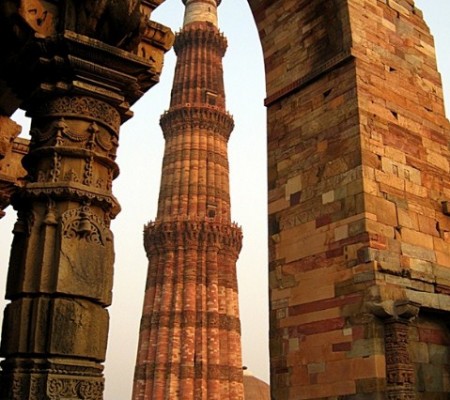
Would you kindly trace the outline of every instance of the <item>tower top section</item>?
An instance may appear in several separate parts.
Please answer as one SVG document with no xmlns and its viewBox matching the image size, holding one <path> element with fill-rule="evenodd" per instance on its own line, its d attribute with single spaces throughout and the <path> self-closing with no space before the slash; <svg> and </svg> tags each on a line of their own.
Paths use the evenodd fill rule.
<svg viewBox="0 0 450 400">
<path fill-rule="evenodd" d="M 186 8 L 185 10 L 183 26 L 185 27 L 191 23 L 202 22 L 208 22 L 218 27 L 217 7 L 221 4 L 221 0 L 182 0 Z"/>
</svg>

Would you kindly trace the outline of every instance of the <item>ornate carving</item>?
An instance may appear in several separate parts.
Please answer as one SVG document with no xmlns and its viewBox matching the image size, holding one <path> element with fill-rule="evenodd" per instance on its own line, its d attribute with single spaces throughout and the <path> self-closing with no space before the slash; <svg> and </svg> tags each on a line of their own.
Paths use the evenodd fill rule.
<svg viewBox="0 0 450 400">
<path fill-rule="evenodd" d="M 12 386 L 10 396 L 11 394 L 11 400 L 21 400 L 26 398 L 27 396 L 28 382 L 27 383 L 25 377 L 21 376 L 19 376 L 14 378 Z"/>
<path fill-rule="evenodd" d="M 50 399 L 55 400 L 59 399 L 62 395 L 62 397 L 76 398 L 75 383 L 74 381 L 70 380 L 54 379 L 50 379 L 47 384 L 47 394 Z"/>
<path fill-rule="evenodd" d="M 91 123 L 88 129 L 88 130 L 90 134 L 90 138 L 87 146 L 89 150 L 94 151 L 96 146 L 96 138 L 100 131 L 97 124 L 96 125 L 95 121 Z"/>
<path fill-rule="evenodd" d="M 50 175 L 50 181 L 53 182 L 57 182 L 59 177 L 61 173 L 61 165 L 62 157 L 55 151 L 53 155 L 52 163 L 52 167 L 49 173 Z"/>
<path fill-rule="evenodd" d="M 83 178 L 83 184 L 89 186 L 90 186 L 92 182 L 93 172 L 93 165 L 94 159 L 92 155 L 91 156 L 86 158 L 85 161 L 86 161 L 84 169 Z"/>
<path fill-rule="evenodd" d="M 415 399 L 415 373 L 413 364 L 411 362 L 408 350 L 408 333 L 409 321 L 406 319 L 392 318 L 385 321 L 385 350 L 386 362 L 387 398 L 390 400 L 411 400 Z"/>
<path fill-rule="evenodd" d="M 69 117 L 79 118 L 84 116 L 106 125 L 116 134 L 119 130 L 121 121 L 120 116 L 117 110 L 105 102 L 86 96 L 76 96 L 72 97 L 62 96 L 51 101 L 40 104 L 33 109 L 33 117 L 60 117 L 63 119 Z M 70 138 L 75 141 L 88 139 L 89 133 L 77 134 L 71 132 L 67 132 Z"/>
<path fill-rule="evenodd" d="M 47 208 L 47 212 L 45 218 L 43 222 L 46 225 L 57 225 L 56 206 L 55 208 L 56 205 L 54 201 L 50 199 L 48 201 Z"/>
<path fill-rule="evenodd" d="M 34 184 L 34 186 L 29 185 L 27 188 L 26 193 L 24 191 L 23 196 L 29 199 L 34 198 L 46 198 L 51 197 L 55 199 L 66 198 L 70 198 L 75 201 L 82 202 L 88 201 L 98 205 L 109 212 L 114 216 L 120 211 L 120 207 L 115 198 L 110 193 L 100 192 L 97 188 L 92 188 L 92 190 L 87 190 L 84 188 L 80 188 L 81 185 L 75 186 L 61 184 L 57 186 L 41 186 L 38 184 Z"/>
<path fill-rule="evenodd" d="M 377 303 L 368 303 L 367 306 L 374 315 L 383 319 L 384 323 L 385 358 L 386 362 L 386 398 L 390 400 L 415 400 L 415 370 L 410 358 L 408 349 L 409 339 L 408 333 L 410 322 L 418 315 L 420 308 L 420 304 L 406 300 L 398 300 L 396 301 L 389 300 Z"/>
<path fill-rule="evenodd" d="M 57 378 L 50 378 L 47 384 L 47 393 L 49 400 L 59 400 L 63 398 L 89 400 L 103 400 L 103 392 L 104 386 L 103 382 L 86 380 L 67 379 Z"/>
<path fill-rule="evenodd" d="M 102 178 L 98 178 L 95 184 L 95 187 L 99 189 L 100 189 L 104 188 L 105 184 L 104 186 L 104 180 Z"/>
<path fill-rule="evenodd" d="M 182 244 L 185 247 L 194 247 L 198 248 L 208 246 L 213 246 L 221 249 L 226 248 L 233 252 L 237 255 L 240 251 L 242 246 L 242 231 L 237 225 L 199 219 L 197 220 L 179 220 L 168 222 L 151 222 L 144 228 L 144 244 L 148 255 L 152 254 L 154 250 L 167 248 Z"/>
<path fill-rule="evenodd" d="M 104 385 L 103 382 L 95 381 L 80 381 L 77 386 L 77 391 L 82 400 L 102 400 L 103 398 Z"/>
<path fill-rule="evenodd" d="M 30 397 L 32 400 L 35 399 L 44 399 L 45 397 L 45 382 L 43 377 L 41 376 L 33 376 L 35 375 L 31 376 L 30 385 Z"/>
<path fill-rule="evenodd" d="M 96 378 L 87 379 L 82 377 L 74 377 L 48 376 L 48 373 L 53 374 L 62 372 L 67 374 L 70 370 L 52 370 L 44 374 L 31 374 L 31 376 L 23 373 L 15 373 L 8 386 L 2 386 L 0 392 L 0 398 L 6 400 L 59 400 L 63 399 L 78 400 L 103 400 L 104 383 L 102 379 Z"/>
<path fill-rule="evenodd" d="M 71 142 L 78 143 L 87 142 L 86 148 L 94 152 L 97 144 L 104 150 L 108 152 L 118 147 L 118 142 L 117 137 L 104 130 L 100 130 L 96 122 L 94 121 L 90 124 L 87 130 L 78 132 L 70 129 L 64 118 L 60 118 L 52 123 L 45 131 L 35 127 L 30 132 L 33 139 L 33 145 L 51 144 L 53 140 L 56 148 L 64 145 L 64 138 L 68 138 Z"/>
<path fill-rule="evenodd" d="M 195 127 L 219 134 L 228 140 L 234 127 L 234 122 L 232 117 L 229 113 L 225 112 L 220 109 L 213 106 L 208 107 L 192 105 L 187 105 L 180 107 L 173 107 L 162 115 L 160 122 L 166 141 L 170 137 L 184 131 L 188 127 Z"/>
<path fill-rule="evenodd" d="M 197 28 L 193 29 L 185 29 L 177 34 L 175 38 L 174 49 L 177 55 L 179 55 L 182 49 L 188 46 L 197 47 L 202 47 L 215 50 L 219 53 L 220 57 L 224 56 L 228 45 L 226 37 L 222 34 L 218 33 L 216 29 L 206 30 L 202 28 Z"/>
<path fill-rule="evenodd" d="M 83 207 L 66 211 L 62 216 L 62 225 L 63 237 L 69 239 L 77 238 L 86 240 L 87 242 L 104 246 L 108 240 L 113 240 L 109 237 L 108 230 L 104 225 L 101 219 L 91 212 L 89 206 L 83 206 Z"/>
<path fill-rule="evenodd" d="M 74 170 L 74 169 L 71 168 L 69 171 L 68 170 L 64 176 L 63 180 L 69 182 L 79 182 L 79 180 L 78 176 Z"/>
</svg>

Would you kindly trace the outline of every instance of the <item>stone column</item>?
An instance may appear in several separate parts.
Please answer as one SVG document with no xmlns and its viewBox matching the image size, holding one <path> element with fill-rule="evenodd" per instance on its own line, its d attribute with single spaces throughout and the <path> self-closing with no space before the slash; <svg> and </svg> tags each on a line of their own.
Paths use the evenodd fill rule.
<svg viewBox="0 0 450 400">
<path fill-rule="evenodd" d="M 416 400 L 415 377 L 414 366 L 411 361 L 408 348 L 409 340 L 409 335 L 408 331 L 411 321 L 418 316 L 420 308 L 420 304 L 405 300 L 398 301 L 386 301 L 382 303 L 375 304 L 370 305 L 373 314 L 382 319 L 384 323 L 384 335 L 386 370 L 386 400 Z"/>
<path fill-rule="evenodd" d="M 388 400 L 411 400 L 416 399 L 415 390 L 415 376 L 414 367 L 411 362 L 408 351 L 408 333 L 409 321 L 406 319 L 391 318 L 385 321 L 385 345 L 386 367 L 386 391 Z"/>
<path fill-rule="evenodd" d="M 36 64 L 30 63 L 37 85 L 23 106 L 32 119 L 30 151 L 23 161 L 28 174 L 28 183 L 12 200 L 18 213 L 11 253 L 6 297 L 11 301 L 5 311 L 1 348 L 2 362 L 0 400 L 103 399 L 103 363 L 105 359 L 109 319 L 107 308 L 111 303 L 114 253 L 110 222 L 120 210 L 119 204 L 112 194 L 112 182 L 119 172 L 115 161 L 120 125 L 132 115 L 128 108 L 157 81 L 157 71 L 152 60 L 146 59 L 67 30 L 63 35 L 38 39 L 25 54 Z"/>
</svg>

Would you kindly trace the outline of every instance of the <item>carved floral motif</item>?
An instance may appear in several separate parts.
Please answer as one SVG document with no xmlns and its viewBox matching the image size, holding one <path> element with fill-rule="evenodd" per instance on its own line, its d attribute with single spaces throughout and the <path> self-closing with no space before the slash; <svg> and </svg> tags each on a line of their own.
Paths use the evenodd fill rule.
<svg viewBox="0 0 450 400">
<path fill-rule="evenodd" d="M 11 400 L 60 400 L 64 399 L 77 400 L 103 400 L 103 396 L 104 384 L 102 380 L 94 379 L 52 377 L 48 378 L 45 374 L 28 376 L 24 374 L 16 374 L 12 380 L 10 388 L 2 387 L 1 398 Z"/>
<path fill-rule="evenodd" d="M 86 116 L 105 124 L 115 132 L 119 131 L 121 121 L 120 116 L 117 110 L 105 102 L 86 96 L 77 96 L 71 97 L 65 96 L 61 96 L 49 102 L 43 103 L 33 109 L 33 117 L 39 116 L 46 117 L 52 116 L 55 117 L 75 117 Z"/>
<path fill-rule="evenodd" d="M 77 238 L 86 240 L 87 242 L 100 245 L 105 246 L 107 240 L 111 240 L 108 233 L 108 229 L 104 225 L 103 221 L 90 211 L 89 206 L 83 206 L 83 207 L 65 212 L 62 217 L 62 225 L 63 237 L 69 239 L 73 239 Z"/>
</svg>

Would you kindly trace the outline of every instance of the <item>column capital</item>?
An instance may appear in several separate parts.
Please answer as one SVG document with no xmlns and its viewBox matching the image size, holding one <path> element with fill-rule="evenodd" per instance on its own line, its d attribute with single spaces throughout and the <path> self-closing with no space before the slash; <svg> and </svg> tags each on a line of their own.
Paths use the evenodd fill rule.
<svg viewBox="0 0 450 400">
<path fill-rule="evenodd" d="M 368 304 L 368 307 L 373 314 L 378 317 L 384 320 L 391 320 L 400 322 L 403 321 L 407 322 L 415 318 L 419 314 L 420 308 L 420 304 L 406 299 L 404 300 L 388 300 L 380 302 L 373 302 Z"/>
</svg>

